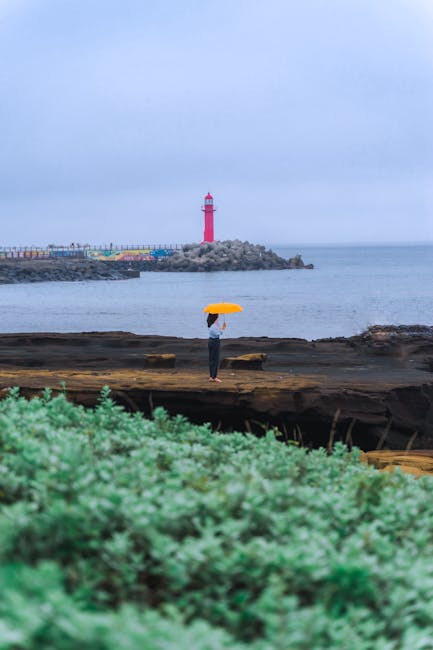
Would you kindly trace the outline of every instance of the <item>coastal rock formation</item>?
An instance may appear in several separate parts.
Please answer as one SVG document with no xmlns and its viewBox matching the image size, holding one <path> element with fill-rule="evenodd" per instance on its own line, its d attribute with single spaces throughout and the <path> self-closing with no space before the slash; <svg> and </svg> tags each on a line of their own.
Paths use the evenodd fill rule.
<svg viewBox="0 0 433 650">
<path fill-rule="evenodd" d="M 176 355 L 168 353 L 166 354 L 144 354 L 144 367 L 155 368 L 175 368 Z"/>
<path fill-rule="evenodd" d="M 433 475 L 433 450 L 425 450 L 411 450 L 403 451 L 385 450 L 371 451 L 361 454 L 361 460 L 366 463 L 373 466 L 382 471 L 393 472 L 397 467 L 406 473 L 416 476 Z"/>
<path fill-rule="evenodd" d="M 305 265 L 300 254 L 296 254 L 293 258 L 289 258 L 288 261 L 288 267 L 286 268 L 295 269 L 313 269 L 314 265 L 310 263 Z"/>
<path fill-rule="evenodd" d="M 266 360 L 268 356 L 264 353 L 253 353 L 232 357 L 227 357 L 223 359 L 220 365 L 221 368 L 226 368 L 250 370 L 264 370 L 262 365 Z"/>
<path fill-rule="evenodd" d="M 312 264 L 305 265 L 300 254 L 287 260 L 261 245 L 252 244 L 247 241 L 243 242 L 239 240 L 229 240 L 227 241 L 198 244 L 188 244 L 168 258 L 161 259 L 155 266 L 153 270 L 164 271 L 193 272 L 206 271 L 258 270 L 263 269 L 292 269 L 313 268 Z"/>
<path fill-rule="evenodd" d="M 139 277 L 139 270 L 123 269 L 109 263 L 99 262 L 82 259 L 74 260 L 63 259 L 43 260 L 10 259 L 0 261 L 0 284 L 11 284 L 56 281 L 115 280 L 128 279 L 132 277 Z"/>
<path fill-rule="evenodd" d="M 25 396 L 37 395 L 46 386 L 59 391 L 62 382 L 66 383 L 68 396 L 74 401 L 90 406 L 97 403 L 102 386 L 110 385 L 115 399 L 129 409 L 142 411 L 149 416 L 155 406 L 163 406 L 172 414 L 181 413 L 195 422 L 208 422 L 224 430 L 251 430 L 261 435 L 266 428 L 276 428 L 282 440 L 294 439 L 309 446 L 328 445 L 331 433 L 333 440 L 355 444 L 365 451 L 381 448 L 402 449 L 433 449 L 433 328 L 394 328 L 377 326 L 358 336 L 310 341 L 299 339 L 243 338 L 223 340 L 221 350 L 221 358 L 267 354 L 265 370 L 226 368 L 219 373 L 223 384 L 216 385 L 207 381 L 207 345 L 205 340 L 154 336 L 142 336 L 121 332 L 70 334 L 0 334 L 0 390 L 5 394 L 9 386 L 20 386 Z M 176 369 L 143 368 L 143 355 L 168 355 L 176 355 Z M 390 345 L 378 355 L 376 345 L 378 336 L 381 344 L 389 337 Z"/>
</svg>

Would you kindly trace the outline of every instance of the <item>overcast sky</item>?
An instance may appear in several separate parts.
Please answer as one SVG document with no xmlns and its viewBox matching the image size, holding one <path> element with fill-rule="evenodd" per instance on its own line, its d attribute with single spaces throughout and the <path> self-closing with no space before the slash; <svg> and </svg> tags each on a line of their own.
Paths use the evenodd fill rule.
<svg viewBox="0 0 433 650">
<path fill-rule="evenodd" d="M 203 233 L 201 206 L 208 189 L 214 196 L 217 207 L 215 231 L 218 239 L 239 238 L 261 243 L 297 243 L 433 241 L 433 0 L 92 0 L 0 0 L 0 245 L 63 243 L 180 243 L 200 240 Z"/>
</svg>

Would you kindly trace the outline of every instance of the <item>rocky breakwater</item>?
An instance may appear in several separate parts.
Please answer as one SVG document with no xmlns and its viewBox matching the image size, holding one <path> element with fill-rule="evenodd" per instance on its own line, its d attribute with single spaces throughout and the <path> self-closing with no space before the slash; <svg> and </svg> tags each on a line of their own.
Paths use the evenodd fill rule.
<svg viewBox="0 0 433 650">
<path fill-rule="evenodd" d="M 219 242 L 196 244 L 188 244 L 168 258 L 160 260 L 154 270 L 163 271 L 192 272 L 207 271 L 229 271 L 297 269 L 313 269 L 312 263 L 305 265 L 300 254 L 288 259 L 282 258 L 273 251 L 264 247 L 266 246 L 252 244 L 247 241 L 243 242 L 239 240 L 229 240 Z"/>
<path fill-rule="evenodd" d="M 75 281 L 98 280 L 118 280 L 139 277 L 139 270 L 133 271 L 119 268 L 116 266 L 105 263 L 86 260 L 70 260 L 64 259 L 42 260 L 25 260 L 15 259 L 0 261 L 0 284 L 9 284 L 54 281 Z"/>
</svg>

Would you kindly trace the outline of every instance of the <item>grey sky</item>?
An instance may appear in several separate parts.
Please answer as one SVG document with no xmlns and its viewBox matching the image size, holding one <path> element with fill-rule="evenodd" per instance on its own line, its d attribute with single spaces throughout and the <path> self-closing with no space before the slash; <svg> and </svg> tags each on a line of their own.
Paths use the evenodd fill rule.
<svg viewBox="0 0 433 650">
<path fill-rule="evenodd" d="M 331 242 L 433 241 L 433 2 L 427 0 L 185 0 L 0 0 L 0 245 L 84 242 L 154 243 L 199 241 L 203 230 L 200 207 L 205 193 L 210 189 L 217 205 L 216 236 L 268 243 Z"/>
</svg>

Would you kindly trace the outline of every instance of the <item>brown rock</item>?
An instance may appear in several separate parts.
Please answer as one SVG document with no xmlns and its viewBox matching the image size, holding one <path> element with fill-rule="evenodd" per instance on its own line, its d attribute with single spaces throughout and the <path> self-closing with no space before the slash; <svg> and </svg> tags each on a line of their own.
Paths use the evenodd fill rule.
<svg viewBox="0 0 433 650">
<path fill-rule="evenodd" d="M 397 466 L 404 472 L 417 476 L 428 475 L 433 475 L 433 450 L 427 450 L 406 451 L 384 450 L 376 450 L 362 454 L 362 460 L 368 464 L 373 466 L 382 471 L 393 472 Z"/>
<path fill-rule="evenodd" d="M 264 353 L 253 353 L 232 357 L 228 357 L 222 360 L 221 364 L 221 368 L 241 369 L 254 370 L 263 370 L 262 363 L 267 360 L 267 355 Z"/>
<path fill-rule="evenodd" d="M 167 354 L 144 354 L 144 367 L 161 368 L 175 368 L 176 354 L 165 353 Z"/>
<path fill-rule="evenodd" d="M 388 465 L 381 471 L 387 471 L 393 473 L 397 466 L 403 473 L 410 474 L 414 476 L 422 476 L 430 473 L 417 467 L 409 465 L 400 464 L 396 465 Z"/>
<path fill-rule="evenodd" d="M 107 383 L 117 392 L 114 398 L 129 409 L 131 400 L 148 415 L 155 406 L 163 406 L 172 414 L 181 413 L 195 422 L 209 422 L 223 430 L 245 430 L 245 421 L 249 422 L 254 432 L 263 433 L 257 422 L 286 431 L 289 440 L 299 428 L 305 445 L 326 446 L 338 410 L 334 441 L 349 440 L 363 450 L 375 449 L 380 441 L 382 447 L 404 450 L 412 440 L 412 451 L 433 447 L 433 328 L 426 326 L 377 327 L 355 337 L 306 341 L 301 339 L 256 337 L 226 338 L 222 344 L 223 353 L 236 358 L 254 353 L 267 355 L 265 370 L 221 370 L 222 385 L 208 382 L 207 339 L 188 339 L 116 332 L 0 334 L 0 389 L 19 385 L 24 394 L 31 396 L 49 385 L 55 391 L 61 381 L 66 381 L 68 397 L 89 407 L 98 403 L 100 388 Z M 170 354 L 175 356 L 176 370 L 144 364 L 144 354 Z M 387 354 L 377 354 L 372 346 L 373 337 L 384 332 L 393 342 Z"/>
</svg>

